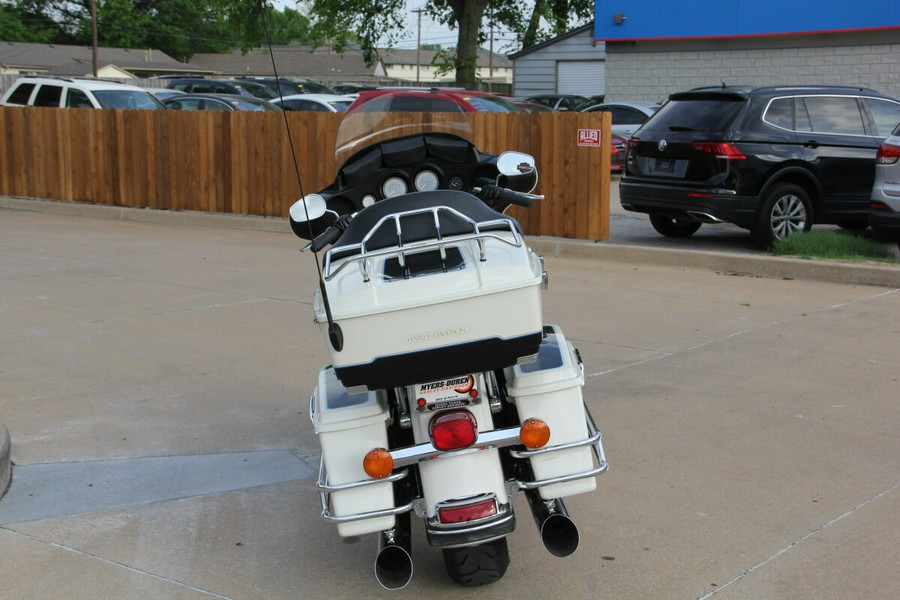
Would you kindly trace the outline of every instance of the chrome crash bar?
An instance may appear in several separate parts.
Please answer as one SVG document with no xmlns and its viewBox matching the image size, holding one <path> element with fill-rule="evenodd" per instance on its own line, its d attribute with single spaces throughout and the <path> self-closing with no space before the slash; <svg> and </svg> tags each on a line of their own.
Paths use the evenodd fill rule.
<svg viewBox="0 0 900 600">
<path fill-rule="evenodd" d="M 322 507 L 322 517 L 328 522 L 339 523 L 400 514 L 413 510 L 418 498 L 402 506 L 339 516 L 330 513 L 330 494 L 345 490 L 398 481 L 409 475 L 406 467 L 427 461 L 443 459 L 486 450 L 521 445 L 518 427 L 480 432 L 475 443 L 468 448 L 451 451 L 441 451 L 428 442 L 404 448 L 389 450 L 394 462 L 395 469 L 402 469 L 382 479 L 368 479 L 338 484 L 329 484 L 323 457 L 321 461 L 317 483 Z M 510 450 L 510 455 L 519 460 L 591 445 L 598 466 L 588 470 L 541 480 L 514 482 L 518 489 L 530 490 L 561 483 L 597 476 L 609 470 L 602 443 L 602 437 L 589 412 L 585 406 L 586 420 L 589 436 L 585 439 L 532 450 Z"/>
</svg>

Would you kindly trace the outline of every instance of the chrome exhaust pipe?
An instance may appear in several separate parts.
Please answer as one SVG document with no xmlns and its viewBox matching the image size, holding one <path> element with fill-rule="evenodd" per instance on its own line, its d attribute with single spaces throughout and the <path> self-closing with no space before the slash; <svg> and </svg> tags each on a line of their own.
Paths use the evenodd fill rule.
<svg viewBox="0 0 900 600">
<path fill-rule="evenodd" d="M 376 579 L 381 586 L 389 590 L 397 590 L 406 587 L 409 583 L 413 574 L 413 565 L 411 554 L 410 515 L 406 513 L 397 516 L 395 527 L 379 534 L 378 550 L 374 566 Z"/>
<path fill-rule="evenodd" d="M 545 548 L 553 555 L 559 557 L 565 557 L 570 555 L 577 549 L 579 542 L 579 535 L 577 527 L 570 517 L 562 499 L 544 500 L 537 489 L 524 491 Z"/>
</svg>

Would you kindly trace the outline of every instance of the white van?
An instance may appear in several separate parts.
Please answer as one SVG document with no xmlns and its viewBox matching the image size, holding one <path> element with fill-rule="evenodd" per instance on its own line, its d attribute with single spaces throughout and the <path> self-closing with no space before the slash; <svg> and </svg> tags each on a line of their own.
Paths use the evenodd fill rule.
<svg viewBox="0 0 900 600">
<path fill-rule="evenodd" d="M 61 78 L 22 76 L 0 97 L 0 106 L 25 106 L 79 108 L 140 109 L 164 110 L 165 106 L 143 88 L 104 80 L 81 78 Z"/>
</svg>

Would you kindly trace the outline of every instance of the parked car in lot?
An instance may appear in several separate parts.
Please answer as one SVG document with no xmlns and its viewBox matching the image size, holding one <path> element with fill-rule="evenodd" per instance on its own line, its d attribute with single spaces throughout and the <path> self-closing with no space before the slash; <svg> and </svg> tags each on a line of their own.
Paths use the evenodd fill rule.
<svg viewBox="0 0 900 600">
<path fill-rule="evenodd" d="M 590 105 L 580 109 L 581 112 L 611 112 L 612 132 L 629 139 L 639 127 L 644 123 L 660 108 L 659 104 L 644 102 L 620 102 L 616 103 L 602 103 Z"/>
<path fill-rule="evenodd" d="M 23 76 L 15 81 L 0 99 L 0 106 L 26 106 L 72 108 L 145 109 L 157 110 L 166 108 L 155 97 L 143 88 L 104 80 L 83 78 L 58 78 Z"/>
<path fill-rule="evenodd" d="M 378 89 L 378 86 L 372 85 L 349 83 L 342 83 L 331 86 L 335 93 L 344 95 L 357 94 L 363 91 L 369 91 Z"/>
<path fill-rule="evenodd" d="M 627 151 L 627 138 L 615 133 L 611 133 L 611 172 L 615 174 L 621 174 L 624 170 L 625 162 Z"/>
<path fill-rule="evenodd" d="M 587 108 L 595 105 L 605 103 L 605 95 L 594 95 L 589 97 L 588 97 L 579 104 L 575 106 L 574 111 L 582 111 Z"/>
<path fill-rule="evenodd" d="M 515 106 L 521 111 L 528 112 L 554 112 L 554 109 L 548 106 L 527 101 L 525 98 L 503 97 L 508 101 Z"/>
<path fill-rule="evenodd" d="M 701 87 L 674 95 L 629 139 L 626 169 L 619 186 L 622 208 L 648 214 L 652 225 L 660 234 L 671 237 L 690 237 L 704 223 L 729 222 L 749 230 L 757 245 L 764 247 L 795 232 L 808 231 L 814 223 L 828 223 L 850 228 L 865 228 L 868 223 L 868 209 L 875 173 L 875 157 L 879 146 L 900 121 L 900 101 L 871 89 L 829 86 Z"/>
<path fill-rule="evenodd" d="M 348 109 L 348 112 L 520 112 L 517 108 L 506 99 L 492 93 L 446 88 L 392 88 L 361 92 L 359 96 Z"/>
<path fill-rule="evenodd" d="M 547 106 L 555 110 L 562 111 L 567 111 L 576 110 L 576 107 L 589 99 L 580 95 L 548 94 L 546 95 L 538 95 L 530 96 L 524 99 L 530 102 Z"/>
<path fill-rule="evenodd" d="M 876 155 L 875 178 L 871 196 L 869 212 L 869 223 L 875 231 L 896 237 L 900 248 L 900 125 L 898 125 L 887 139 L 880 146 Z"/>
<path fill-rule="evenodd" d="M 172 89 L 164 88 L 143 88 L 150 93 L 159 100 L 163 102 L 167 99 L 171 98 L 175 96 L 182 95 L 186 93 L 181 91 Z"/>
<path fill-rule="evenodd" d="M 168 79 L 167 88 L 190 93 L 232 94 L 259 98 L 265 100 L 270 100 L 277 97 L 277 93 L 264 85 L 254 82 L 239 80 L 224 80 L 199 78 Z"/>
<path fill-rule="evenodd" d="M 276 98 L 279 93 L 283 96 L 299 94 L 335 94 L 336 92 L 327 86 L 307 79 L 259 76 L 241 76 L 235 78 L 235 80 L 263 85 L 273 91 Z"/>
<path fill-rule="evenodd" d="M 294 111 L 342 112 L 346 111 L 356 98 L 348 96 L 331 94 L 294 94 L 271 100 L 272 103 L 285 110 Z"/>
<path fill-rule="evenodd" d="M 269 101 L 253 97 L 230 94 L 184 94 L 164 100 L 164 104 L 167 108 L 179 110 L 258 111 L 282 111 L 279 107 Z"/>
</svg>

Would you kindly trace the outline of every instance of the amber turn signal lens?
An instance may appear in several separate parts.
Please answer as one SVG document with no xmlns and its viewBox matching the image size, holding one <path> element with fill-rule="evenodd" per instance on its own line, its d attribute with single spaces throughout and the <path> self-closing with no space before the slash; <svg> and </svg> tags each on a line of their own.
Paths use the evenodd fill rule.
<svg viewBox="0 0 900 600">
<path fill-rule="evenodd" d="M 544 421 L 534 418 L 530 418 L 523 423 L 520 429 L 520 438 L 523 444 L 528 448 L 533 449 L 540 448 L 546 445 L 550 438 L 550 431 L 549 427 Z"/>
<path fill-rule="evenodd" d="M 393 471 L 394 461 L 389 451 L 383 448 L 377 448 L 368 452 L 365 457 L 363 463 L 364 470 L 371 478 L 380 479 L 386 477 Z"/>
</svg>

